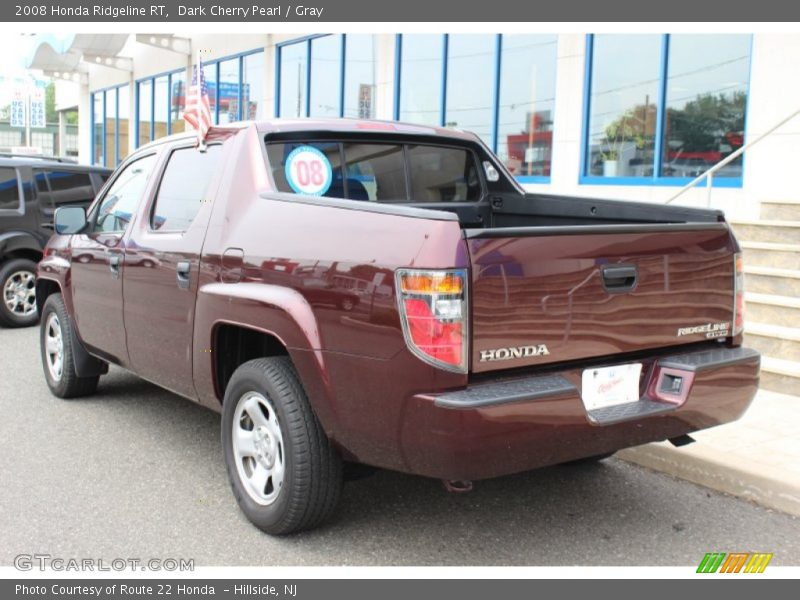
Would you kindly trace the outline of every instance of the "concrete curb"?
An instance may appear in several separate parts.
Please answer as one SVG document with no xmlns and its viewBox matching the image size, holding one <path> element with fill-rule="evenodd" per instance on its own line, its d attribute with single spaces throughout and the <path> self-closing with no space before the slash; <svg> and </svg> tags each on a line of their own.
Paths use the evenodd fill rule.
<svg viewBox="0 0 800 600">
<path fill-rule="evenodd" d="M 756 462 L 748 463 L 699 443 L 682 448 L 676 448 L 664 441 L 619 451 L 616 456 L 626 461 L 657 471 L 666 473 L 706 487 L 749 500 L 765 507 L 800 516 L 800 481 L 794 480 L 778 468 Z"/>
</svg>

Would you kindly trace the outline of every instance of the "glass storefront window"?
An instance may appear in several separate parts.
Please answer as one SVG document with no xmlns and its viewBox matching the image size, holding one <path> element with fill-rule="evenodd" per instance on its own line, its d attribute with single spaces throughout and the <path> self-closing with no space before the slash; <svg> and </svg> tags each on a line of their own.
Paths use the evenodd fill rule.
<svg viewBox="0 0 800 600">
<path fill-rule="evenodd" d="M 375 35 L 346 35 L 345 55 L 344 116 L 365 119 L 376 118 L 376 77 L 378 43 Z"/>
<path fill-rule="evenodd" d="M 555 85 L 557 50 L 557 35 L 504 35 L 502 39 L 501 70 L 500 76 L 498 116 L 497 155 L 504 162 L 511 173 L 516 176 L 550 176 L 553 138 L 553 116 L 555 105 Z"/>
<path fill-rule="evenodd" d="M 243 66 L 242 79 L 243 83 L 242 94 L 243 109 L 242 114 L 242 119 L 247 120 L 255 120 L 265 118 L 263 97 L 264 85 L 264 52 L 257 52 L 257 53 L 246 55 L 243 59 Z"/>
<path fill-rule="evenodd" d="M 694 178 L 742 146 L 744 139 L 745 110 L 749 83 L 750 35 L 670 35 L 667 79 L 663 158 L 660 172 L 660 176 Z M 716 173 L 715 177 L 742 177 L 742 158 L 740 157 Z"/>
<path fill-rule="evenodd" d="M 586 174 L 605 177 L 630 177 L 653 176 L 655 133 L 658 111 L 659 74 L 662 37 L 658 35 L 596 35 L 594 39 L 591 71 L 592 77 L 589 103 L 588 144 Z"/>
<path fill-rule="evenodd" d="M 494 85 L 496 35 L 459 34 L 449 36 L 446 95 L 445 126 L 470 131 L 478 135 L 486 142 L 491 144 L 493 118 L 492 114 Z"/>
<path fill-rule="evenodd" d="M 103 131 L 102 131 L 104 116 L 103 108 L 105 92 L 97 92 L 93 94 L 93 152 L 92 163 L 98 165 L 103 164 Z"/>
<path fill-rule="evenodd" d="M 130 139 L 129 140 L 130 114 L 130 99 L 129 86 L 125 85 L 117 88 L 118 99 L 117 104 L 118 108 L 117 129 L 117 138 L 115 141 L 116 148 L 118 153 L 116 157 L 116 164 L 118 164 L 128 155 Z"/>
<path fill-rule="evenodd" d="M 219 123 L 224 124 L 234 122 L 239 120 L 239 101 L 240 83 L 239 62 L 238 58 L 219 62 L 219 82 L 218 86 L 219 118 Z"/>
<path fill-rule="evenodd" d="M 169 99 L 169 79 L 167 75 L 158 77 L 154 81 L 154 103 L 153 107 L 154 113 L 154 140 L 168 135 Z"/>
<path fill-rule="evenodd" d="M 104 119 L 105 121 L 105 154 L 104 167 L 115 167 L 115 144 L 116 122 L 117 89 L 110 89 L 105 92 L 106 100 L 106 107 Z"/>
<path fill-rule="evenodd" d="M 205 64 L 203 67 L 203 72 L 207 87 L 209 103 L 212 120 L 217 125 L 216 109 L 218 94 L 217 69 L 216 63 L 211 64 Z"/>
<path fill-rule="evenodd" d="M 443 49 L 443 39 L 442 35 L 418 34 L 403 34 L 401 42 L 401 49 L 399 115 L 401 121 L 430 125 L 439 125 L 441 115 Z"/>
<path fill-rule="evenodd" d="M 310 83 L 309 116 L 316 117 L 340 117 L 340 96 L 339 91 L 341 83 L 341 35 L 331 35 L 317 38 L 311 40 L 311 63 Z"/>
<path fill-rule="evenodd" d="M 172 73 L 170 81 L 171 88 L 170 93 L 170 111 L 171 133 L 180 133 L 185 131 L 185 123 L 183 119 L 186 99 L 186 75 L 184 71 Z"/>
<path fill-rule="evenodd" d="M 151 80 L 147 80 L 138 83 L 138 142 L 137 146 L 141 146 L 151 141 L 151 130 L 152 108 L 153 97 L 152 94 L 152 84 Z"/>
<path fill-rule="evenodd" d="M 306 116 L 306 101 L 308 89 L 306 89 L 307 55 L 308 48 L 306 43 L 298 43 L 280 47 L 280 82 L 279 113 L 281 117 L 293 118 Z"/>
</svg>

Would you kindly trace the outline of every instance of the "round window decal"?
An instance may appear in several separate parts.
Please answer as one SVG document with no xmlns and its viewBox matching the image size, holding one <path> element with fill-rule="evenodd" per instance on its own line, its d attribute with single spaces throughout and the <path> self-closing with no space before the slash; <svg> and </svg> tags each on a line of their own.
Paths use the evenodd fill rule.
<svg viewBox="0 0 800 600">
<path fill-rule="evenodd" d="M 285 163 L 285 174 L 287 182 L 294 192 L 300 194 L 321 196 L 326 193 L 332 184 L 332 167 L 326 156 L 319 150 L 313 146 L 305 145 L 295 148 L 288 156 Z"/>
</svg>

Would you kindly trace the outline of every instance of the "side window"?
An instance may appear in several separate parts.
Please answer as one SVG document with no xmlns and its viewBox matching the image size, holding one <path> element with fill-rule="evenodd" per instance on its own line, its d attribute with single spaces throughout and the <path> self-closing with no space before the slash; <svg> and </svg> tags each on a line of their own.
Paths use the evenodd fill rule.
<svg viewBox="0 0 800 600">
<path fill-rule="evenodd" d="M 126 166 L 113 182 L 95 212 L 95 217 L 92 231 L 108 233 L 124 232 L 144 193 L 147 183 L 155 164 L 155 155 L 149 155 L 135 161 Z"/>
<path fill-rule="evenodd" d="M 153 230 L 185 231 L 191 225 L 201 206 L 211 179 L 215 172 L 221 152 L 221 145 L 210 145 L 205 152 L 200 152 L 195 148 L 186 148 L 173 151 L 169 159 L 157 193 L 150 225 Z"/>
<path fill-rule="evenodd" d="M 20 206 L 20 199 L 18 182 L 16 170 L 12 168 L 0 168 L 0 210 L 18 210 Z"/>
<path fill-rule="evenodd" d="M 67 204 L 88 205 L 94 197 L 94 191 L 89 173 L 82 172 L 60 171 L 49 171 L 37 170 L 34 177 L 36 182 L 40 206 L 52 208 Z"/>
<path fill-rule="evenodd" d="M 404 153 L 401 145 L 388 144 L 344 143 L 344 148 L 347 195 L 348 199 L 384 202 L 407 202 Z"/>
<path fill-rule="evenodd" d="M 408 155 L 411 185 L 411 202 L 466 202 L 479 200 L 481 193 L 480 179 L 473 155 L 464 149 L 419 145 L 410 145 L 408 149 Z"/>
<path fill-rule="evenodd" d="M 267 145 L 268 158 L 273 178 L 279 191 L 289 193 L 300 193 L 339 198 L 344 198 L 344 191 L 339 146 L 338 142 L 293 142 L 291 143 L 271 143 Z"/>
</svg>

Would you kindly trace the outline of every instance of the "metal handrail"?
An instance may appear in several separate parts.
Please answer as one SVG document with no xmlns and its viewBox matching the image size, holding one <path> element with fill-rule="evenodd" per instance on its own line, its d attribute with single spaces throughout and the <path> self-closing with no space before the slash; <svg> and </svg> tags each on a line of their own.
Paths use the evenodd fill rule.
<svg viewBox="0 0 800 600">
<path fill-rule="evenodd" d="M 747 150 L 768 136 L 798 115 L 800 112 L 800 108 L 783 119 L 775 125 L 754 139 L 749 141 L 734 152 L 720 161 L 687 184 L 665 202 L 667 205 L 690 189 L 694 188 L 698 184 L 705 179 L 707 179 L 707 206 L 711 205 L 711 194 L 713 187 L 713 180 L 714 174 L 740 156 Z"/>
</svg>

